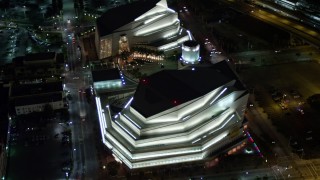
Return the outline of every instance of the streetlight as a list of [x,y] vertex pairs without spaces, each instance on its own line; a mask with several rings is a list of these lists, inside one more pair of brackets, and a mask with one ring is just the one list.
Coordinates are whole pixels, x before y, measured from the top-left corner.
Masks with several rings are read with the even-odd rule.
[[41,12],[44,20],[44,13],[45,13],[43,9],[43,7],[41,7]]
[[[300,149],[301,153],[300,159],[303,159],[304,153],[304,149],[302,149],[304,148]],[[299,150],[298,149],[298,151],[299,151]]]
[[24,4],[23,9],[23,10],[25,18],[26,18],[26,6]]

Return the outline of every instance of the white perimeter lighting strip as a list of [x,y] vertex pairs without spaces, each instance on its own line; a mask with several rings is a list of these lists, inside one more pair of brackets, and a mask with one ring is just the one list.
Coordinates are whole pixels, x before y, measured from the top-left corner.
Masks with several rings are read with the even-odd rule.
[[199,138],[194,141],[191,143],[193,144],[201,140],[201,138]]
[[123,114],[127,119],[137,127],[140,129],[142,128],[135,122],[125,114]]
[[201,151],[200,147],[199,149],[184,150],[180,150],[175,152],[167,152],[163,153],[159,152],[155,152],[155,154],[146,155],[142,155],[138,157],[133,157],[132,159],[150,158],[165,156],[176,155],[180,155],[190,153],[199,152]]
[[220,128],[218,128],[215,130],[209,133],[209,135],[223,128],[234,116],[234,113]]
[[189,30],[187,30],[188,36],[189,36],[189,40],[192,40],[192,38],[191,34]]
[[227,136],[229,134],[227,132],[223,132],[225,133],[221,134],[215,138],[201,149],[204,150],[213,145],[214,144],[215,144]]
[[181,119],[184,120],[185,120],[191,117],[189,114],[188,116],[187,116]]
[[101,111],[101,102],[99,97],[96,97],[96,104],[98,112],[99,119],[100,125],[101,137],[102,135],[103,142],[106,142],[105,138],[104,133],[106,127],[106,123],[102,121],[104,120],[103,115]]
[[221,91],[215,99],[214,97],[214,100],[210,102],[210,105],[218,99],[227,89],[228,88],[224,88],[222,92]]
[[131,136],[132,138],[136,139],[136,137],[130,132],[125,128],[117,121],[114,122],[117,124]]
[[133,97],[131,97],[129,101],[127,103],[124,108],[127,108],[132,101],[133,99]]

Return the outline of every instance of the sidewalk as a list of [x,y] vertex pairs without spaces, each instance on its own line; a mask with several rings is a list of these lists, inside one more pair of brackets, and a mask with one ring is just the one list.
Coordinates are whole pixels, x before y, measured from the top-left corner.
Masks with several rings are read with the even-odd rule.
[[263,130],[267,132],[275,140],[280,140],[277,143],[280,147],[278,154],[278,155],[283,156],[287,156],[291,154],[291,150],[289,149],[288,148],[288,142],[286,138],[281,134],[277,131],[277,129],[273,126],[271,121],[268,117],[268,115],[264,112],[263,108],[260,107],[258,103],[255,99],[255,95],[252,95],[252,93],[249,97],[250,102],[254,103],[253,104],[253,108],[252,114],[256,117],[256,121],[261,123],[261,124],[265,125]]

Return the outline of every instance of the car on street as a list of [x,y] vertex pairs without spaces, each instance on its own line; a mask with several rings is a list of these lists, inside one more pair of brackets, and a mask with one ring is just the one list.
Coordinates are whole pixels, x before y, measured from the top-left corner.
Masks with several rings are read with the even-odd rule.
[[298,107],[297,110],[302,116],[304,114],[304,110],[302,108]]
[[66,166],[62,168],[62,171],[66,172],[71,171],[71,167],[67,166]]
[[279,105],[280,106],[282,110],[284,110],[288,109],[288,107],[286,103],[282,102],[280,102]]
[[294,90],[291,90],[290,93],[293,98],[296,99],[301,97],[301,95],[298,91]]

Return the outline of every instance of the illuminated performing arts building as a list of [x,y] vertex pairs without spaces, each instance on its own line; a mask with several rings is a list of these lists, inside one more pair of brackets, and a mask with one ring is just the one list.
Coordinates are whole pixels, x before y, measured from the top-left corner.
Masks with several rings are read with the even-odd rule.
[[166,0],[146,0],[144,1],[138,1],[110,9],[97,19],[96,24],[95,39],[95,43],[99,59],[101,59],[114,56],[124,51],[130,51],[130,47],[137,46],[141,46],[165,51],[180,47],[183,42],[188,40],[192,40],[193,38],[190,32],[180,27],[180,23],[177,12],[169,8]]
[[141,80],[134,94],[124,105],[122,110],[118,113],[113,114],[109,104],[103,103],[103,99],[100,95],[96,97],[97,106],[99,117],[103,143],[112,151],[116,159],[124,163],[131,169],[194,161],[205,160],[208,156],[217,155],[227,149],[235,140],[243,138],[243,132],[244,114],[249,94],[225,60],[209,67],[198,67],[190,69],[178,70],[164,70],[149,76]]

